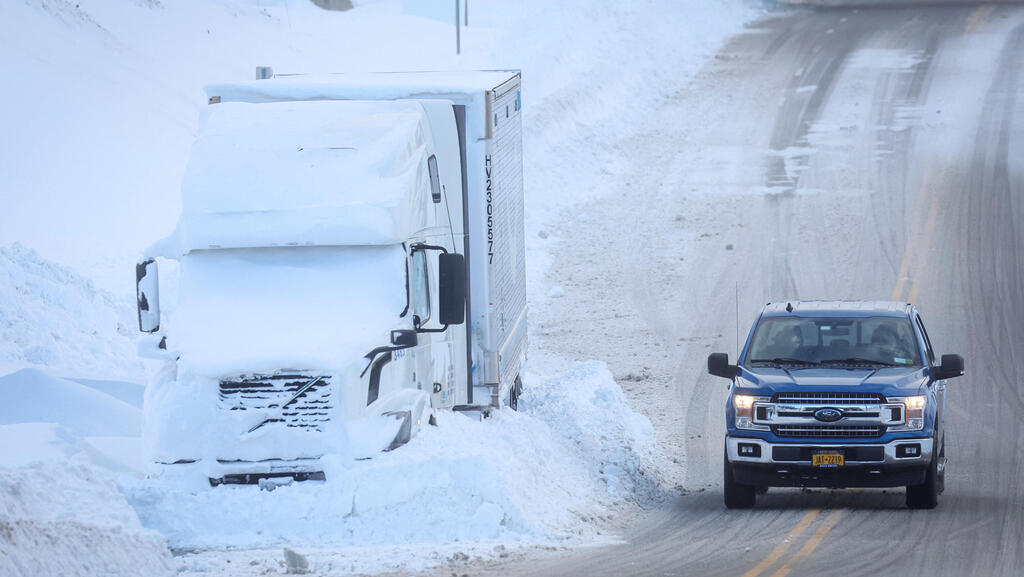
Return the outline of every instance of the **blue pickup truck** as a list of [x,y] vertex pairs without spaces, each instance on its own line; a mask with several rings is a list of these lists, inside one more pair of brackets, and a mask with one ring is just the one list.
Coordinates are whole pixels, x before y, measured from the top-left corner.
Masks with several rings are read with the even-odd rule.
[[726,353],[712,353],[708,359],[708,373],[731,381],[726,411],[727,429],[724,464],[724,498],[727,508],[750,508],[768,487],[906,487],[906,503],[909,508],[934,509],[944,488],[945,452],[945,380],[964,374],[963,357],[947,354],[937,359],[917,308],[908,303],[844,301],[791,301],[766,304],[754,325],[735,365],[730,364]]

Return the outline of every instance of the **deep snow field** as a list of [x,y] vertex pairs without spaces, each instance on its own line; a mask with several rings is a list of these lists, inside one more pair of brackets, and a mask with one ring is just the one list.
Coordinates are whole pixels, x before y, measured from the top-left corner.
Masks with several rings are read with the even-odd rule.
[[[757,14],[746,0],[564,1],[472,1],[459,57],[454,54],[454,27],[410,14],[399,0],[361,1],[350,11],[326,12],[304,0],[204,0],[184,3],[155,0],[11,0],[0,5],[0,61],[10,82],[0,96],[4,130],[0,135],[0,511],[0,575],[277,574],[289,568],[283,549],[295,550],[316,574],[404,572],[470,563],[473,559],[527,554],[533,548],[582,546],[614,539],[614,528],[660,501],[680,482],[684,465],[657,445],[650,420],[634,410],[603,361],[554,355],[555,342],[573,339],[572,326],[553,326],[545,304],[566,294],[545,275],[555,255],[571,254],[574,239],[561,236],[563,218],[616,185],[628,150],[624,146],[662,100],[683,85],[728,36]],[[448,413],[401,449],[367,461],[334,463],[327,483],[294,484],[267,491],[246,487],[201,488],[144,478],[139,439],[143,388],[152,367],[137,358],[133,277],[135,259],[147,245],[171,231],[180,211],[179,185],[204,99],[205,82],[251,79],[257,65],[272,65],[276,72],[520,68],[523,83],[530,348],[520,412],[503,411],[483,422]]]

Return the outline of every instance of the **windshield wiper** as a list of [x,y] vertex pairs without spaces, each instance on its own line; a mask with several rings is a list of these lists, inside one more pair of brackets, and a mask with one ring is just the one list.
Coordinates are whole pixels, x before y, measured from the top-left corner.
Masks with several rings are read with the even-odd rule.
[[767,363],[776,365],[791,364],[799,364],[807,366],[816,366],[820,364],[814,361],[793,358],[779,357],[769,359],[754,359],[749,362],[756,363]]
[[888,367],[904,366],[899,364],[873,359],[850,357],[852,358],[840,359],[829,359],[821,361],[820,364],[824,365],[828,364],[845,365],[861,364],[880,365]]

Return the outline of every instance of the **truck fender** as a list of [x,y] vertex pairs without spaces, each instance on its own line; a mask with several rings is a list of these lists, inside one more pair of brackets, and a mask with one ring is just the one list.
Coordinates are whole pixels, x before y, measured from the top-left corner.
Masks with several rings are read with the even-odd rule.
[[368,407],[370,414],[385,416],[390,416],[403,421],[393,441],[387,450],[393,449],[406,443],[417,434],[426,425],[432,420],[433,413],[428,392],[416,389],[401,389],[378,399]]

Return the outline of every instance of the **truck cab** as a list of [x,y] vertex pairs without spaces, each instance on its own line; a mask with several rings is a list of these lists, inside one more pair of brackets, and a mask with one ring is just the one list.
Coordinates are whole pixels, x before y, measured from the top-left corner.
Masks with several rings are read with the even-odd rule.
[[338,459],[363,459],[401,446],[434,420],[434,411],[455,410],[481,414],[516,404],[526,352],[526,318],[520,79],[518,71],[483,72],[278,75],[252,82],[212,84],[182,183],[182,212],[174,232],[147,248],[136,269],[141,355],[165,361],[146,386],[143,444],[154,476],[182,474],[212,484],[325,480]]
[[960,355],[936,355],[918,310],[911,303],[844,301],[789,301],[766,304],[755,322],[734,366],[723,352],[708,356],[708,373],[730,380],[730,394],[725,408],[727,429],[724,460],[724,501],[728,508],[751,508],[758,494],[770,487],[906,487],[906,502],[909,508],[934,508],[945,486],[945,395],[947,380],[964,374],[964,363]]

